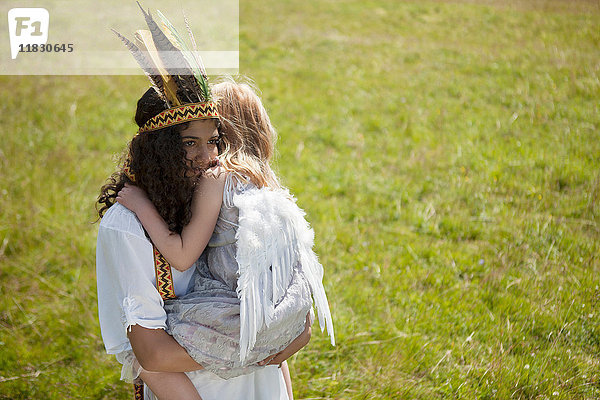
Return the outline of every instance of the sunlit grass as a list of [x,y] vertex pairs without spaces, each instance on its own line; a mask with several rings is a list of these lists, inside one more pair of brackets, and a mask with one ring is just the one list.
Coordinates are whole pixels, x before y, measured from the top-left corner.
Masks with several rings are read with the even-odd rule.
[[[334,316],[338,346],[331,348],[326,337],[315,330],[310,345],[290,361],[296,398],[541,398],[600,398],[600,226],[600,9],[595,1],[378,2],[374,1],[241,2],[240,72],[255,79],[279,133],[277,168],[283,180],[295,194],[316,232],[316,249],[326,270],[325,283]],[[131,113],[146,84],[144,77],[1,77],[0,221],[0,398],[131,398],[130,386],[120,382],[117,361],[104,354],[97,321],[94,264],[96,234],[94,199],[134,129]]]

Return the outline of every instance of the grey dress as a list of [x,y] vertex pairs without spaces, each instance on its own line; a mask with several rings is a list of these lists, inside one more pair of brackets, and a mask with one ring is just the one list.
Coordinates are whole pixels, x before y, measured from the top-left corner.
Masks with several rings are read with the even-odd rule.
[[238,224],[238,209],[233,205],[232,196],[254,186],[237,182],[230,175],[226,182],[223,201],[217,223],[207,248],[197,263],[194,280],[194,291],[182,297],[164,302],[167,315],[168,332],[186,349],[193,359],[206,369],[225,379],[253,372],[260,367],[256,363],[282,350],[303,332],[307,315],[312,309],[311,289],[299,262],[294,266],[291,280],[282,299],[275,306],[274,318],[271,323],[258,331],[256,342],[242,364],[240,360],[240,301],[236,291],[238,284],[238,264],[236,260],[237,246],[243,246],[236,239]]

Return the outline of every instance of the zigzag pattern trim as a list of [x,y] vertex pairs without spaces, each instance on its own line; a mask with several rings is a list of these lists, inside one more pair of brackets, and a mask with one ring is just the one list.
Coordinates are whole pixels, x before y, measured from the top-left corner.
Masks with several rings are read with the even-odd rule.
[[122,168],[122,172],[133,182],[137,181],[136,180],[135,175],[131,170],[131,156],[129,153],[124,163]]
[[164,111],[158,114],[149,120],[139,129],[139,133],[144,133],[194,120],[217,119],[219,118],[216,102],[204,102],[202,103],[193,103],[171,108]]
[[[160,295],[163,300],[172,299],[176,298],[174,290],[170,265],[154,245],[153,246],[153,250],[155,266],[156,285]],[[144,400],[144,384],[134,383],[134,400]]]
[[173,299],[177,297],[175,295],[170,265],[164,257],[158,250],[155,246],[153,246],[154,258],[155,263],[156,281],[156,285],[157,289],[163,300]]
[[141,384],[134,383],[134,399],[137,400],[144,400],[144,385],[143,383]]

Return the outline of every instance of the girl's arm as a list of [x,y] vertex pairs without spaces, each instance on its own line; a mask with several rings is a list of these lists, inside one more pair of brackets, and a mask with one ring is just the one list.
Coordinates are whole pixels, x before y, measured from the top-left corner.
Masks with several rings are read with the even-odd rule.
[[280,365],[290,357],[308,344],[310,340],[312,332],[311,327],[310,313],[306,318],[305,327],[304,331],[295,339],[283,350],[277,354],[273,355],[258,363],[258,365]]
[[200,179],[193,196],[191,210],[192,216],[189,224],[184,227],[181,235],[171,232],[167,225],[142,189],[128,184],[119,192],[116,200],[135,213],[148,233],[152,241],[161,253],[165,257],[172,267],[180,271],[184,271],[191,267],[203,252],[211,237],[220,211],[226,175],[219,167],[207,171]]

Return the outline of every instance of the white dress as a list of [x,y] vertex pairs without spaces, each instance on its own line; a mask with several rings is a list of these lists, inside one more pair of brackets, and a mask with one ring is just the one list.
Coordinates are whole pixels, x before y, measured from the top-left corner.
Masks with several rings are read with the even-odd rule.
[[[163,307],[163,301],[156,288],[152,245],[145,235],[141,224],[134,213],[119,204],[114,204],[105,214],[99,226],[97,245],[96,262],[99,318],[102,336],[107,353],[116,355],[118,360],[123,364],[121,378],[128,381],[136,377],[131,365],[132,357],[131,346],[127,337],[127,328],[136,324],[149,329],[167,329],[167,315]],[[204,400],[221,399],[241,400],[288,399],[281,370],[274,366],[268,366],[247,374],[225,380],[206,370],[193,372],[188,375]],[[172,271],[175,294],[180,297],[189,292],[193,285],[194,267],[184,272]],[[148,400],[155,398],[146,386],[145,391]]]

